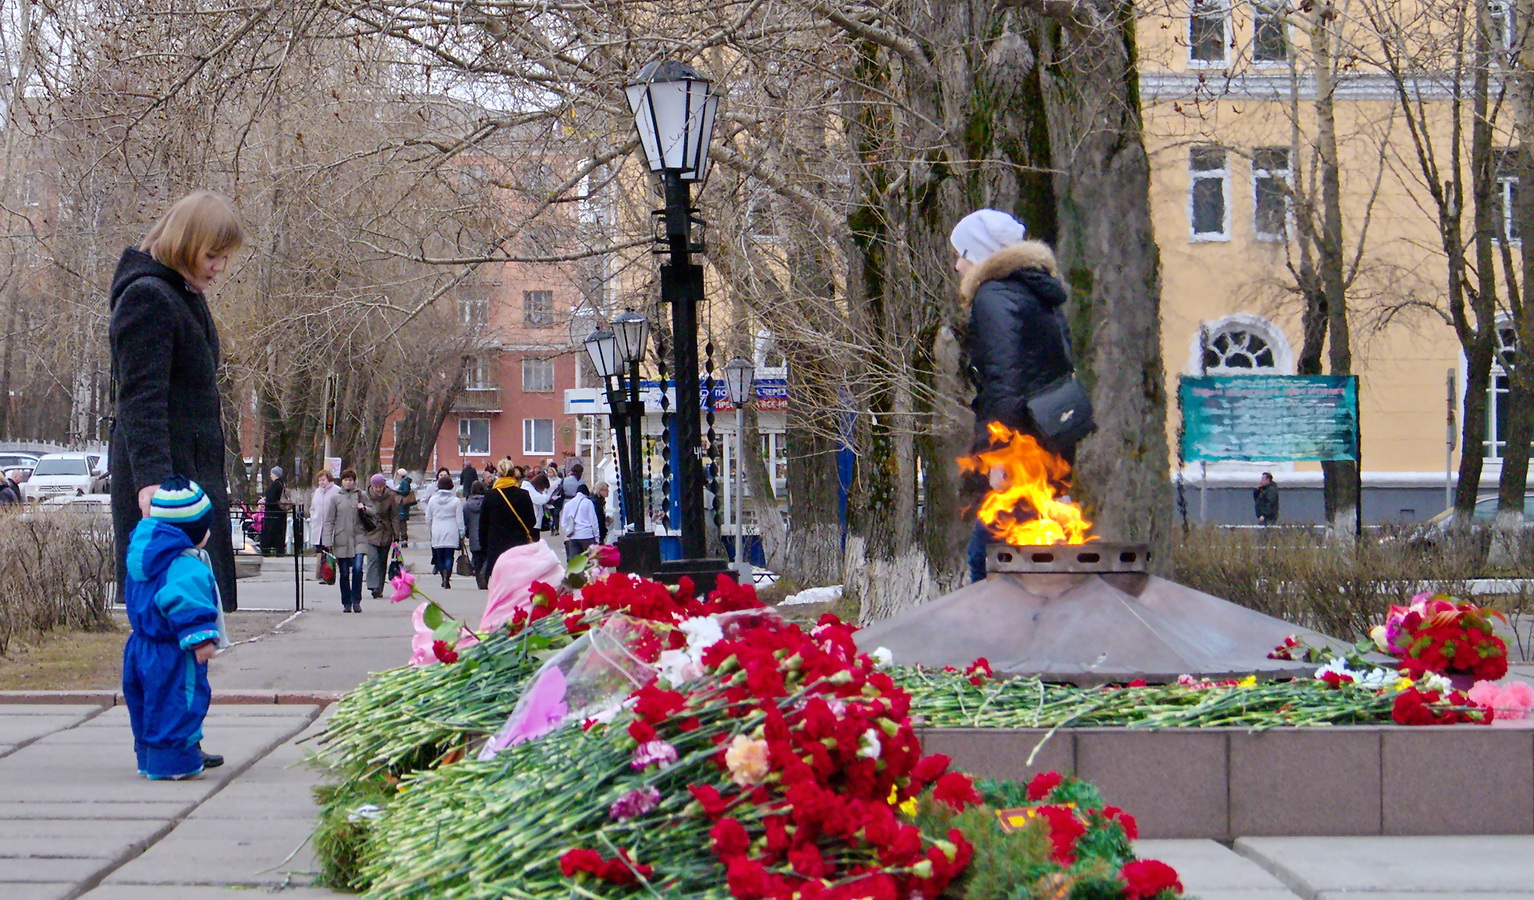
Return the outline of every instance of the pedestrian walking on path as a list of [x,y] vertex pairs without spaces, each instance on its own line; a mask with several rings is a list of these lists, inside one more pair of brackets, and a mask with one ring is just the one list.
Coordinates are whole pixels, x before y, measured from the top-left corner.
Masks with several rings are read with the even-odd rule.
[[185,780],[201,774],[205,767],[221,765],[223,759],[201,752],[202,726],[212,696],[206,670],[220,643],[219,616],[216,581],[204,550],[215,520],[213,505],[201,487],[181,476],[172,476],[152,495],[149,516],[137,523],[129,540],[125,601],[132,632],[123,651],[123,697],[129,711],[139,772],[152,780]]
[[497,467],[498,477],[487,496],[480,517],[480,543],[484,553],[484,571],[486,579],[493,570],[498,557],[508,549],[537,541],[539,537],[531,500],[513,475],[516,466],[509,460],[502,460]]
[[329,546],[324,539],[325,527],[334,498],[341,490],[334,482],[329,471],[323,470],[316,475],[314,490],[310,499],[309,539],[314,545],[316,555],[320,556],[329,551]]
[[[220,522],[228,519],[224,438],[218,377],[221,361],[220,340],[205,296],[244,242],[243,230],[230,202],[220,195],[200,190],[177,201],[137,246],[124,250],[112,280],[109,329],[115,410],[111,434],[111,497],[118,591],[125,584],[128,540],[137,522],[148,514],[153,492],[174,473],[201,483]],[[231,529],[212,528],[208,549],[225,612],[238,606]]]
[[1259,525],[1276,525],[1279,518],[1280,505],[1279,490],[1270,473],[1266,472],[1261,474],[1258,487],[1253,492],[1256,519]]
[[261,536],[261,551],[263,556],[283,556],[286,552],[287,508],[285,501],[286,490],[285,473],[281,467],[273,467],[270,471],[270,481],[264,495],[265,505]]
[[462,508],[462,518],[478,589],[484,590],[487,586],[488,572],[484,564],[485,555],[480,538],[480,521],[488,488],[480,480],[476,479],[467,483],[466,490],[467,495]]
[[452,477],[444,469],[437,482],[435,491],[425,505],[425,517],[431,540],[433,573],[439,575],[443,589],[450,589],[455,555],[466,533],[463,518],[463,501],[455,495]]
[[566,558],[570,559],[584,552],[597,541],[600,530],[596,508],[586,485],[581,484],[566,503],[562,516],[562,529],[566,537],[565,544]]
[[357,484],[357,473],[350,468],[341,472],[341,483],[338,489],[330,498],[321,536],[324,546],[336,557],[337,577],[344,613],[360,612],[364,560],[367,554],[367,529],[362,525],[361,512],[365,507]]
[[411,510],[416,504],[418,499],[414,490],[412,479],[407,470],[399,467],[395,472],[396,478],[392,488],[397,496],[396,506],[398,523],[396,539],[402,547],[408,547],[408,520]]
[[[381,598],[390,560],[390,551],[393,544],[400,539],[403,531],[399,500],[401,495],[388,487],[386,477],[382,473],[372,476],[368,489],[361,494],[359,512],[365,529],[364,548],[367,559],[367,583],[374,599]],[[360,602],[354,605],[353,612],[360,612]]]

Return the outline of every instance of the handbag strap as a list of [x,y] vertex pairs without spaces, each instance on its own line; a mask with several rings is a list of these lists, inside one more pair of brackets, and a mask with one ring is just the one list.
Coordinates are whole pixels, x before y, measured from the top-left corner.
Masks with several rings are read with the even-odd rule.
[[534,541],[533,533],[526,523],[509,500],[504,488],[496,490],[496,493],[502,497],[503,501],[514,516],[524,529],[525,534],[530,542]]

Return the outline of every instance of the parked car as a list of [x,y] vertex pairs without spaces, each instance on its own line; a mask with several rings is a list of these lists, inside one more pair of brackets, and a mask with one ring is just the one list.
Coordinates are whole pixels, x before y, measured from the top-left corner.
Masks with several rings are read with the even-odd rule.
[[0,470],[15,468],[34,468],[40,457],[35,454],[13,451],[2,451],[0,455]]
[[29,501],[42,501],[52,497],[72,495],[81,496],[91,492],[96,471],[103,459],[101,454],[74,452],[66,453],[48,454],[39,459],[29,479],[23,486],[23,498]]
[[[1411,532],[1409,540],[1414,546],[1431,546],[1441,543],[1449,537],[1455,521],[1455,511],[1452,507],[1435,515],[1421,526]],[[1496,494],[1477,498],[1471,518],[1472,529],[1483,530],[1490,527],[1495,521],[1499,501]],[[1534,536],[1534,493],[1527,493],[1524,498],[1523,512],[1520,527],[1526,535]]]

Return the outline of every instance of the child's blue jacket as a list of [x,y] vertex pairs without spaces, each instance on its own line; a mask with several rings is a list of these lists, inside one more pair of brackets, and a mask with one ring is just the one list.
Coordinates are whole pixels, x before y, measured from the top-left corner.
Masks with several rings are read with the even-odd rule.
[[129,577],[125,586],[127,614],[133,631],[142,639],[158,643],[174,644],[185,650],[218,638],[216,581],[210,568],[193,554],[182,555],[194,545],[181,529],[147,517],[136,525],[130,537],[126,563]]

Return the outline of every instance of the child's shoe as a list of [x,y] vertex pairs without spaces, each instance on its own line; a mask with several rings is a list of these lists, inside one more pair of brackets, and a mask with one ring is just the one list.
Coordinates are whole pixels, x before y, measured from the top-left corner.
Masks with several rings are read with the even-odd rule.
[[201,766],[193,772],[171,775],[161,775],[149,774],[146,776],[149,780],[160,781],[181,781],[192,780],[200,777],[205,770]]

